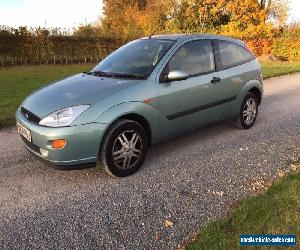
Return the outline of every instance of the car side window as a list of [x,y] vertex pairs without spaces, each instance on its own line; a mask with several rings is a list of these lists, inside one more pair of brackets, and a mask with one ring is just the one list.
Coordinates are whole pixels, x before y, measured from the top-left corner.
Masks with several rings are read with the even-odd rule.
[[223,68],[227,68],[233,66],[237,66],[235,65],[241,64],[250,60],[253,58],[253,55],[248,51],[240,45],[225,41],[220,41],[218,42],[219,46],[220,56],[221,61],[221,65]]
[[212,44],[210,40],[201,40],[189,42],[185,44],[177,50],[171,59],[168,64],[168,72],[175,71],[179,70],[187,72],[191,76],[210,72],[215,70],[214,55]]

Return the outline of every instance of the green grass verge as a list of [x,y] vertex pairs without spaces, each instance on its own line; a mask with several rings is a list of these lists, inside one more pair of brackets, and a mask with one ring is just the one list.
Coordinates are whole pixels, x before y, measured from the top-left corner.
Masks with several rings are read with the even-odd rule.
[[298,72],[300,72],[300,62],[261,62],[264,79],[283,75]]
[[[81,65],[37,65],[31,66],[9,67],[0,68],[0,111],[0,128],[2,127],[11,125],[15,123],[14,115],[17,108],[24,99],[28,95],[41,86],[52,81],[57,80],[70,75],[91,69],[95,65],[87,64],[83,64]],[[262,63],[263,69],[263,73],[265,78],[286,74],[298,71],[300,72],[300,63]]]
[[52,81],[77,73],[89,70],[95,65],[83,64],[81,65],[39,65],[31,66],[9,67],[0,68],[0,114],[0,127],[11,125],[15,123],[14,115],[17,108],[24,99],[28,95],[41,86]]
[[[255,197],[245,199],[241,203],[239,207],[235,209],[230,217],[207,224],[202,230],[197,240],[186,246],[187,250],[198,249],[255,249],[252,247],[239,247],[239,238],[240,234],[297,234],[298,247],[300,247],[299,241],[300,239],[300,173],[296,173],[284,177],[274,184],[265,192]],[[282,249],[284,248],[268,247],[258,249]]]

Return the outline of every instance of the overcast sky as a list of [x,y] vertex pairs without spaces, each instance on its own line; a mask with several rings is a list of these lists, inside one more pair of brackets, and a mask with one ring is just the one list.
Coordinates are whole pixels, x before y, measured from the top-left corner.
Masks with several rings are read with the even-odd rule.
[[85,18],[88,23],[98,20],[96,19],[101,15],[102,9],[102,0],[0,0],[0,25],[18,26],[22,25],[33,26],[45,26],[45,21],[48,28],[49,27],[73,27],[85,23]]
[[[89,23],[97,20],[97,18],[101,15],[102,7],[102,0],[28,0],[0,0],[0,25],[7,25],[17,27],[22,25],[31,26],[45,26],[45,21],[47,27],[63,27],[70,28],[85,23],[85,19]],[[289,21],[300,21],[300,0],[290,0],[291,4]]]

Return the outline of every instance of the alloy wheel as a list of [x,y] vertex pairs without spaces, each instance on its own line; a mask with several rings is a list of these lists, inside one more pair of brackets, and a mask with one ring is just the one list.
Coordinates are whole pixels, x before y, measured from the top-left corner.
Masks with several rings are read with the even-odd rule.
[[121,169],[128,169],[133,168],[138,161],[141,156],[142,150],[142,145],[141,136],[136,132],[132,130],[128,131],[125,131],[120,134],[116,139],[114,142],[112,150],[113,160],[116,166]]
[[253,98],[249,98],[245,104],[243,110],[243,119],[246,124],[249,125],[253,122],[256,117],[257,109],[256,102]]

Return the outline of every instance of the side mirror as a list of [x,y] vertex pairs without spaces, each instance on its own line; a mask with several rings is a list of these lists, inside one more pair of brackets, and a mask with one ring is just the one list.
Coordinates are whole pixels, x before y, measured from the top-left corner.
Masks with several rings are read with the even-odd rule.
[[175,71],[170,71],[167,76],[167,80],[168,82],[173,81],[178,81],[185,80],[189,78],[189,74],[185,71],[177,70]]

